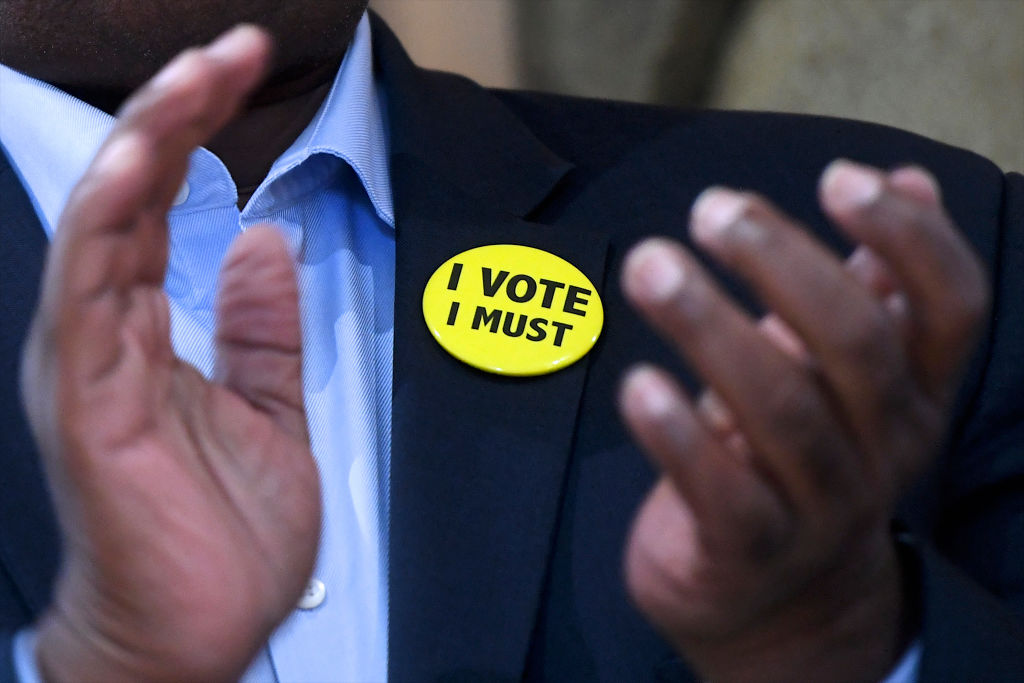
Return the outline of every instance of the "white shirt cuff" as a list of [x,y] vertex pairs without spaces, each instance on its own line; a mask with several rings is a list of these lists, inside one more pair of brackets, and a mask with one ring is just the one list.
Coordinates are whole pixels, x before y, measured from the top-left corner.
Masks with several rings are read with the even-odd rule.
[[922,646],[919,638],[913,642],[899,662],[881,683],[915,683],[918,679]]
[[15,673],[17,677],[18,683],[42,683],[42,679],[36,663],[36,633],[34,629],[26,627],[17,632],[13,640],[12,648]]

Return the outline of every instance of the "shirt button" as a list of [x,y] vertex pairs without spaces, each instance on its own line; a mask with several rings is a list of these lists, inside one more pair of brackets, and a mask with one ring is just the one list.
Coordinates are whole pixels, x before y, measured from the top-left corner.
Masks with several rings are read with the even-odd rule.
[[172,206],[178,206],[184,203],[188,199],[190,191],[189,183],[184,180],[179,189],[172,202]]
[[314,578],[309,581],[300,598],[297,607],[303,610],[311,610],[316,608],[322,604],[326,596],[326,585],[321,581]]

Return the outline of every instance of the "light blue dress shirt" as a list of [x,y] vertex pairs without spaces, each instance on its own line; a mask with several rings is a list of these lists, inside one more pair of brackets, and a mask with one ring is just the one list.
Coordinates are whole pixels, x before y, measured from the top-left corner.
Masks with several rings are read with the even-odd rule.
[[[387,673],[387,549],[394,285],[394,221],[389,177],[387,128],[373,76],[370,28],[364,15],[326,101],[307,128],[275,164],[242,211],[237,210],[237,186],[220,160],[204,148],[193,153],[186,181],[169,216],[170,255],[165,287],[170,302],[172,343],[178,355],[209,376],[213,366],[214,299],[219,263],[232,240],[252,225],[266,222],[278,225],[295,255],[300,292],[304,348],[304,392],[314,456],[320,471],[324,516],[315,578],[326,586],[326,597],[316,609],[297,610],[281,625],[247,674],[246,681],[383,681]],[[69,193],[114,123],[110,116],[46,84],[0,66],[0,141],[28,190],[44,228],[51,236]],[[33,677],[32,631],[24,631],[16,640],[15,655],[23,678]]]
[[[171,307],[172,339],[176,353],[209,376],[213,363],[213,306],[218,265],[232,240],[249,226],[269,221],[281,229],[296,258],[301,300],[304,347],[304,391],[314,455],[321,475],[324,518],[315,578],[326,586],[326,599],[313,610],[296,610],[278,630],[244,677],[245,683],[327,681],[384,681],[387,675],[387,559],[394,282],[394,221],[389,174],[386,116],[373,76],[370,28],[364,15],[326,101],[307,128],[277,161],[241,213],[236,207],[237,187],[219,158],[203,148],[193,154],[186,181],[169,215],[171,249],[165,287]],[[69,193],[114,123],[110,116],[52,87],[0,65],[0,141],[25,185],[48,235],[52,234]],[[15,640],[15,664],[24,683],[36,683],[33,631],[25,629]],[[921,645],[915,642],[883,683],[909,683],[917,679]]]

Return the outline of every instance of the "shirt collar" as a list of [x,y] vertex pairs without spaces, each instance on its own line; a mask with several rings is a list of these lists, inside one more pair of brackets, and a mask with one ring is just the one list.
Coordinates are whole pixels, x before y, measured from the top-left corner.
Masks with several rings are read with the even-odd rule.
[[394,218],[388,162],[389,154],[384,112],[378,86],[373,77],[373,61],[369,17],[364,14],[329,93],[311,122],[293,143],[273,164],[265,180],[254,194],[246,211],[258,212],[273,200],[275,185],[280,185],[290,172],[311,157],[322,154],[342,159],[355,171],[381,220],[394,228]]
[[[114,118],[53,86],[0,65],[0,142],[26,187],[46,231],[51,235],[69,194],[113,126]],[[381,220],[394,228],[394,218],[388,164],[388,137],[377,84],[374,79],[369,20],[364,13],[327,98],[308,126],[275,163],[245,210],[257,212],[274,202],[274,186],[287,181],[288,173],[314,155],[325,154],[344,160],[355,171]],[[219,161],[203,148],[192,154],[188,180]],[[236,188],[218,188],[233,195]]]
[[70,191],[81,176],[113,125],[112,117],[51,85],[26,76],[0,64],[0,140],[34,204],[45,229],[51,236]]

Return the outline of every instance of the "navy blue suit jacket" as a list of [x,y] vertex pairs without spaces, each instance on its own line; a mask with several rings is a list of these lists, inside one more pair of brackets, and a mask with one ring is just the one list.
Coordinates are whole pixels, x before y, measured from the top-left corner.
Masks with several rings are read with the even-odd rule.
[[[1007,680],[1024,675],[1024,639],[1017,621],[1024,613],[1024,295],[1024,177],[1005,174],[975,155],[889,128],[824,118],[744,113],[689,112],[525,93],[487,91],[458,76],[423,71],[412,65],[392,35],[374,19],[375,61],[386,92],[397,230],[390,567],[390,675],[395,681],[558,680],[690,680],[686,667],[628,603],[621,580],[621,555],[630,519],[655,476],[620,424],[614,406],[616,384],[625,366],[642,358],[669,366],[693,386],[693,377],[627,306],[616,286],[624,251],[644,234],[669,234],[685,241],[684,220],[695,195],[712,183],[747,188],[766,194],[836,249],[847,249],[816,207],[815,180],[830,159],[845,157],[884,167],[914,161],[938,176],[950,211],[988,266],[995,292],[993,313],[962,388],[946,447],[901,508],[901,518],[916,540],[904,546],[908,573],[922,605],[922,681]],[[484,374],[454,360],[431,339],[419,310],[421,292],[432,271],[449,257],[473,246],[508,242],[532,245],[557,253],[579,267],[601,289],[607,323],[601,339],[586,359],[560,372],[527,380]],[[13,170],[0,157],[0,681],[12,677],[9,637],[46,607],[59,561],[59,537],[40,467],[19,406],[17,382],[19,350],[35,303],[45,248],[44,234]]]

